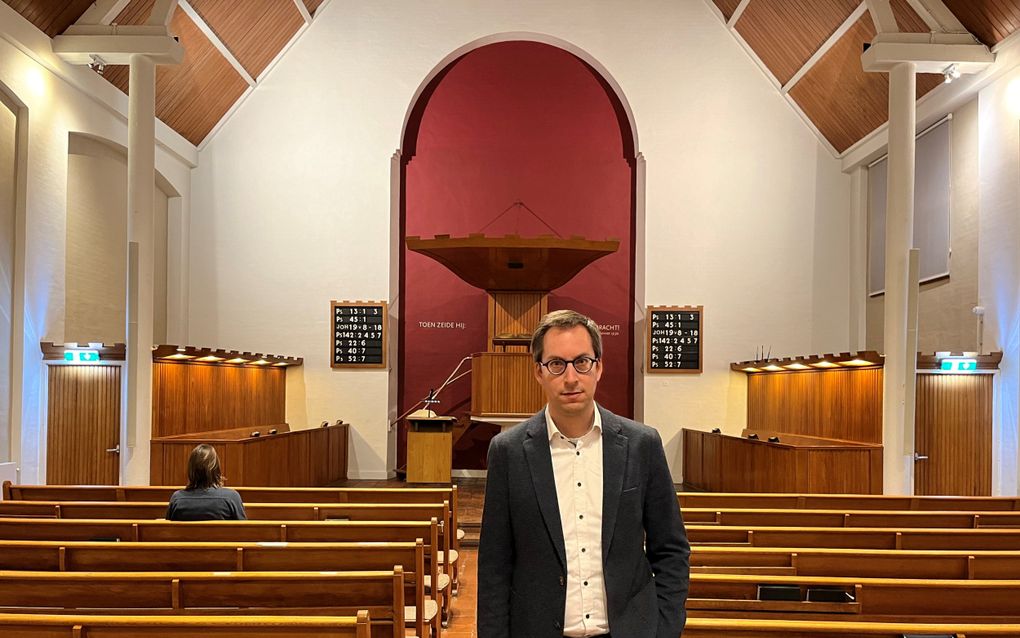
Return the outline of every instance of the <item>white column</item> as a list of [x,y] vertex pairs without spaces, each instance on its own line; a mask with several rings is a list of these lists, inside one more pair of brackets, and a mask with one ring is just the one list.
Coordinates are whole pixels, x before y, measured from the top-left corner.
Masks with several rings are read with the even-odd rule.
[[913,410],[906,405],[907,397],[912,397],[915,380],[916,355],[908,352],[908,288],[909,254],[912,244],[916,108],[916,65],[910,61],[897,64],[890,72],[889,93],[889,139],[885,269],[884,338],[885,357],[883,423],[884,467],[884,490],[886,494],[913,494],[913,446],[908,449],[907,440],[913,441]]
[[849,289],[849,351],[857,351],[866,349],[868,286],[867,279],[868,271],[868,169],[864,166],[859,166],[850,171],[851,189],[849,236],[850,266]]
[[153,237],[155,150],[155,64],[151,58],[137,54],[131,56],[130,73],[128,130],[128,233],[129,249],[127,295],[127,363],[126,440],[122,446],[122,484],[149,484],[149,445],[152,424],[151,411],[153,315]]

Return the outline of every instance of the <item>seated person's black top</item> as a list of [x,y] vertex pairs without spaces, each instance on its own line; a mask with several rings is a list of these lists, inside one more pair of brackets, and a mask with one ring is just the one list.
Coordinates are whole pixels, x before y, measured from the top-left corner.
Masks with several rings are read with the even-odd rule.
[[239,494],[234,490],[226,488],[205,488],[207,489],[178,490],[171,496],[165,518],[169,520],[184,521],[224,520],[246,520],[245,510]]

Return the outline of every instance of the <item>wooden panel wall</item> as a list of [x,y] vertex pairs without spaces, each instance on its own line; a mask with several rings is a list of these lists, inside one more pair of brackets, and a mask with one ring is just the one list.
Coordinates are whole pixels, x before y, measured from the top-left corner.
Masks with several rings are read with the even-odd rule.
[[230,428],[278,424],[285,422],[286,372],[284,368],[263,367],[259,368],[166,362],[154,363],[153,380],[153,437],[160,437]]
[[258,486],[293,487],[324,486],[347,478],[349,425],[342,424],[321,428],[315,428],[262,436],[258,438],[239,437],[235,440],[224,440],[216,433],[215,438],[205,439],[199,436],[180,439],[153,439],[151,443],[150,466],[150,482],[155,485],[181,485],[187,482],[186,471],[188,458],[193,448],[203,441],[212,444],[217,450],[226,484],[230,486]]
[[813,436],[878,444],[882,443],[882,407],[883,385],[881,368],[869,368],[748,375],[747,429]]
[[915,494],[922,495],[991,496],[992,468],[992,417],[994,376],[990,374],[958,375],[918,374],[917,380],[915,427],[915,451],[929,459],[915,462]]
[[529,416],[541,409],[545,402],[541,387],[534,378],[533,373],[534,364],[529,353],[480,353],[472,357],[472,415],[522,415]]
[[119,443],[121,412],[121,391],[120,370],[118,366],[85,366],[55,365],[49,367],[48,393],[47,470],[47,484],[92,484],[107,485],[119,483],[119,455],[105,451]]
[[749,440],[744,438],[683,429],[683,484],[701,490],[729,492],[834,493],[882,494],[882,447],[801,447]]

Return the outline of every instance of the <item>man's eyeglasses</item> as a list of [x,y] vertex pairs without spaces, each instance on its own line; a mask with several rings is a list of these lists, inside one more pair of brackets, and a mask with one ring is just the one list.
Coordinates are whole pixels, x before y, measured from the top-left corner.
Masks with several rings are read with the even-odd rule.
[[598,361],[598,359],[587,356],[582,356],[569,361],[565,361],[561,359],[553,359],[547,362],[539,362],[539,365],[545,367],[549,373],[555,376],[562,375],[566,371],[568,363],[572,365],[577,373],[582,374],[586,374],[590,372]]

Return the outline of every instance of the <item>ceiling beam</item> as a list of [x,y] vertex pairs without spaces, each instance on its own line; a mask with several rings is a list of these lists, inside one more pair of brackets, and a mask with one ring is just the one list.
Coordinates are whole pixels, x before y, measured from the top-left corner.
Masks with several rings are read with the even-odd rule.
[[120,13],[129,4],[130,0],[96,0],[78,19],[74,24],[83,25],[109,25]]
[[296,7],[304,20],[306,24],[310,24],[312,20],[312,17],[307,7],[302,0],[293,0]]
[[939,26],[939,30],[945,33],[968,33],[966,28],[953,12],[948,9],[942,0],[914,0],[910,2],[912,6],[916,3],[921,4],[926,12],[930,15]]
[[898,33],[900,30],[891,7],[890,0],[866,0],[866,3],[877,32],[880,34],[885,33]]
[[867,10],[865,2],[862,2],[814,53],[797,72],[780,90],[784,93],[788,93],[799,80],[803,78],[806,74],[861,18]]
[[246,82],[251,87],[255,86],[256,81],[248,72],[225,44],[202,17],[190,4],[187,0],[180,0],[179,6],[189,17],[212,44],[231,65],[234,69]]
[[152,26],[169,26],[172,17],[177,5],[178,0],[156,0],[146,24]]

